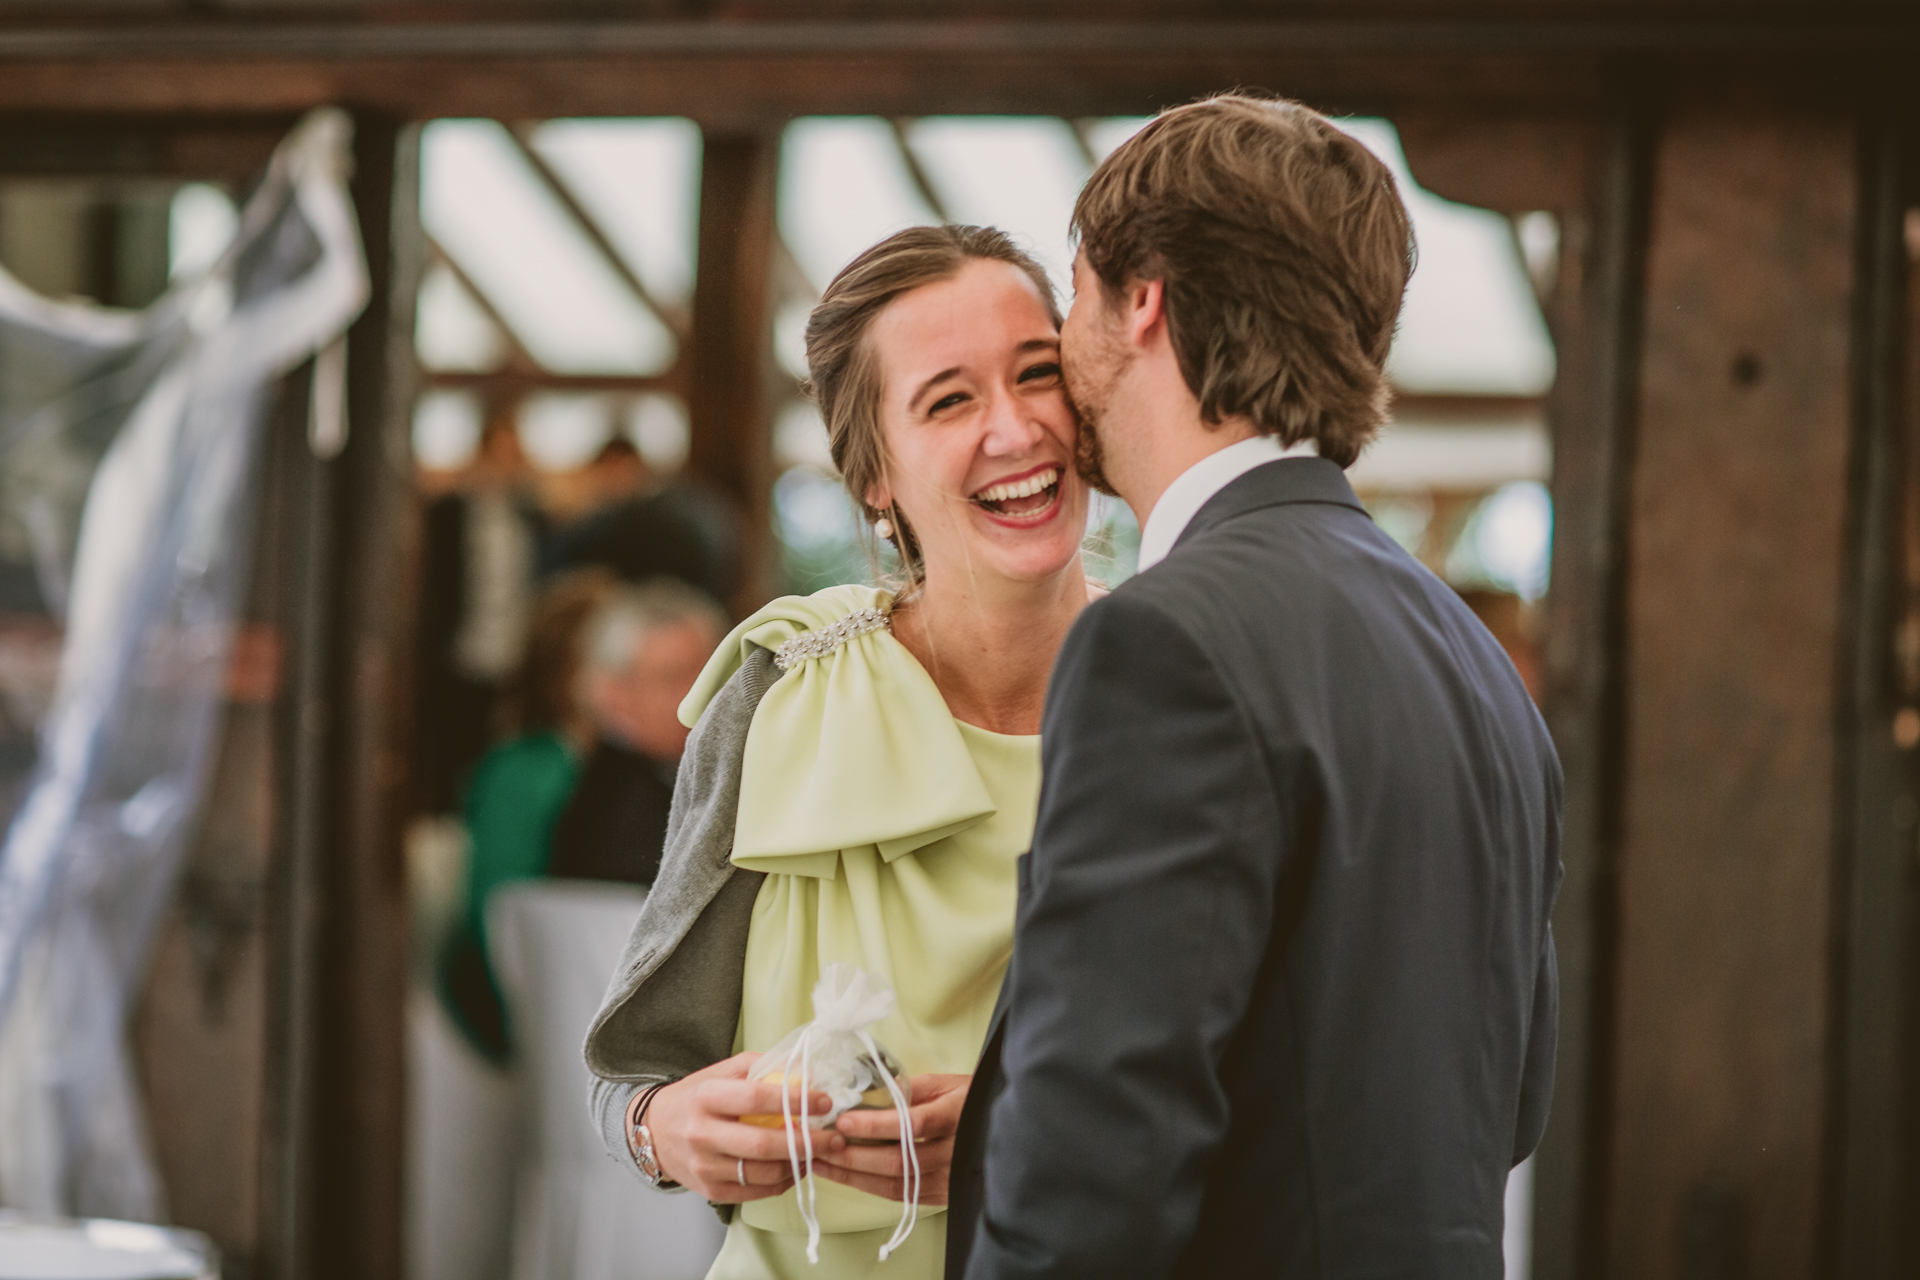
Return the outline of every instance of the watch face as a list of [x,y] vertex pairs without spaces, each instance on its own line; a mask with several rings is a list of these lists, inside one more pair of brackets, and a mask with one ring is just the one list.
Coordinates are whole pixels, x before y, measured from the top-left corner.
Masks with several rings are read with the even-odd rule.
[[635,1161],[644,1175],[656,1185],[663,1179],[663,1173],[659,1165],[652,1145],[650,1133],[644,1125],[639,1125],[634,1127],[638,1148]]

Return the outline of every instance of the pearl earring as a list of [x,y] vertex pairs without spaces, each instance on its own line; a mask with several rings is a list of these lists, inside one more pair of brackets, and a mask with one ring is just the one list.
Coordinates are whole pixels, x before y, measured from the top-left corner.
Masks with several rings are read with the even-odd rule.
[[882,540],[891,540],[893,536],[893,529],[889,520],[885,517],[879,517],[874,524],[874,531]]

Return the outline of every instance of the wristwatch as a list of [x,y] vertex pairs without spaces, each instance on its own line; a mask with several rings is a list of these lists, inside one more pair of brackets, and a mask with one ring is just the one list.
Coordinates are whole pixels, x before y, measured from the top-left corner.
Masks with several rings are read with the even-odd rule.
[[648,1085],[639,1096],[637,1105],[631,1105],[628,1133],[629,1146],[640,1173],[650,1187],[669,1192],[685,1191],[685,1187],[666,1176],[658,1161],[650,1131],[645,1122],[646,1114],[655,1095],[671,1081],[660,1081]]

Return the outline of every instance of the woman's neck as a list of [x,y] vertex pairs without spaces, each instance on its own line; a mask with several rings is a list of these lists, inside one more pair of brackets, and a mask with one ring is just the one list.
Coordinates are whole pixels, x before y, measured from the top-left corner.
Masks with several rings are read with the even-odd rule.
[[956,580],[932,574],[921,590],[893,611],[893,634],[929,671],[955,719],[1001,734],[1038,734],[1052,662],[1069,627],[1088,602],[1088,585],[1078,556],[1063,572],[1040,582]]

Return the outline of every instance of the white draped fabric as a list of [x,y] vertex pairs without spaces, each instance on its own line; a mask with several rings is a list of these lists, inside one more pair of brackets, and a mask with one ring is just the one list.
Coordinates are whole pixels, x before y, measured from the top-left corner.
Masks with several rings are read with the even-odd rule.
[[[219,723],[220,691],[245,591],[267,407],[280,377],[315,356],[311,443],[324,454],[344,443],[342,333],[368,300],[369,281],[347,185],[352,127],[342,112],[314,112],[278,148],[227,249],[206,271],[181,279],[147,310],[132,313],[40,298],[0,271],[0,477],[33,479],[42,597],[63,625],[57,689],[42,721],[33,772],[0,840],[0,1199],[15,1209],[161,1221],[167,1200],[146,1139],[145,1112],[125,1043],[126,1022],[144,982],[149,949],[198,816]],[[53,476],[86,477],[83,486],[46,484]]]

